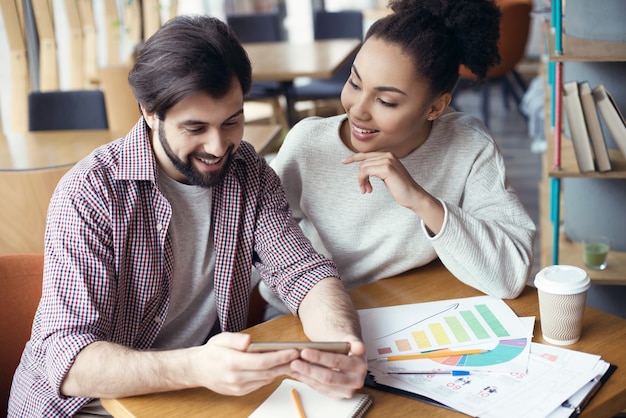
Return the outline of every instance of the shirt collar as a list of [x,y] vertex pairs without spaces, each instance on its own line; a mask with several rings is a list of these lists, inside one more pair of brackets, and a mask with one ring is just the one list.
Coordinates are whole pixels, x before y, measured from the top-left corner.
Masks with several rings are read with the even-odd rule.
[[146,180],[155,182],[157,177],[157,163],[151,145],[145,121],[142,116],[137,123],[126,136],[123,140],[122,144],[117,178],[129,180]]

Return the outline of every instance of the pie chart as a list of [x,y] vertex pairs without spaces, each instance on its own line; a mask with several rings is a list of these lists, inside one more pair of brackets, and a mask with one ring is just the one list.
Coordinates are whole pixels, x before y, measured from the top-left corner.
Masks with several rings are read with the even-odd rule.
[[474,367],[487,366],[505,363],[512,360],[523,352],[527,344],[527,338],[500,340],[498,344],[494,348],[487,352],[479,354],[461,355],[437,358],[430,359],[443,365],[452,366],[461,366]]

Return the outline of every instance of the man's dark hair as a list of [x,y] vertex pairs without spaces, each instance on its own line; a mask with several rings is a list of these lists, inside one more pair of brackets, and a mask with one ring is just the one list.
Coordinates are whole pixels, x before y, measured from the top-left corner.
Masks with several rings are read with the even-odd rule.
[[231,88],[233,78],[238,79],[244,95],[249,91],[252,81],[250,60],[236,36],[224,22],[212,17],[183,15],[175,17],[163,25],[138,51],[135,62],[129,74],[128,80],[137,100],[147,111],[156,113],[159,119],[163,119],[167,111],[185,97],[198,92],[204,92],[214,98],[222,98]]

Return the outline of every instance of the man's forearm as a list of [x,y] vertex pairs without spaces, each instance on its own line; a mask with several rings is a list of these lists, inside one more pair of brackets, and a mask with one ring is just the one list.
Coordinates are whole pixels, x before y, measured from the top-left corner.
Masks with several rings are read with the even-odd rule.
[[299,308],[298,314],[301,320],[305,334],[312,340],[334,340],[341,339],[347,335],[351,335],[361,338],[361,329],[358,315],[349,296],[340,280],[336,278],[326,278],[314,286],[302,302]]
[[141,394],[175,390],[193,386],[189,378],[188,367],[190,357],[187,351],[193,349],[162,351],[139,351],[108,342],[95,342],[86,347],[79,353],[64,380],[61,387],[61,393],[67,396],[76,396],[100,398],[133,396]]

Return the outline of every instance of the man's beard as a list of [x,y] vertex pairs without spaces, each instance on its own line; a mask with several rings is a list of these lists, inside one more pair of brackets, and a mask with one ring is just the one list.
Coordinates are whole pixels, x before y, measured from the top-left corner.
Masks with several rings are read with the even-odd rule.
[[191,162],[191,158],[209,159],[218,158],[210,154],[202,153],[198,153],[190,154],[186,162],[177,157],[172,150],[167,141],[162,121],[161,122],[158,129],[159,139],[166,154],[179,172],[184,175],[190,184],[208,188],[215,186],[221,183],[226,175],[233,159],[233,152],[234,146],[232,143],[227,149],[224,158],[226,159],[223,163],[222,168],[218,171],[207,172],[203,173],[196,170]]

